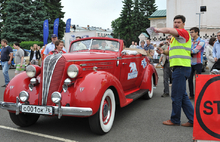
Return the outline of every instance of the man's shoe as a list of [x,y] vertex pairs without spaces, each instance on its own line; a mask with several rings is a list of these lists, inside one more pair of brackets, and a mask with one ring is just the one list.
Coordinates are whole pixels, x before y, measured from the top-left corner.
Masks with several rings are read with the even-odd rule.
[[181,126],[188,127],[193,127],[193,124],[188,122],[186,123],[181,124]]
[[179,126],[181,124],[177,124],[170,121],[172,120],[166,120],[168,121],[163,121],[164,126],[165,125],[172,126]]
[[4,84],[6,85],[0,86],[2,87],[6,87],[8,85]]
[[190,96],[189,95],[189,99],[194,99],[194,97]]
[[170,95],[168,93],[164,93],[160,96],[163,97],[168,97]]

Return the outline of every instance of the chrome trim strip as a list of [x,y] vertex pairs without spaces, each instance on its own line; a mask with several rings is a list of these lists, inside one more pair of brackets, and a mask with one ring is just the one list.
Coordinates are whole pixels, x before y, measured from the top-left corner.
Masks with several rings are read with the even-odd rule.
[[70,60],[66,62],[80,61],[102,61],[111,60],[115,60],[128,59],[141,58],[143,57],[131,57],[129,58],[121,58],[107,59],[94,59],[80,60]]
[[[82,107],[65,107],[61,106],[59,109],[59,106],[52,106],[53,110],[54,110],[53,115],[63,115],[80,116],[91,116],[93,112],[93,110],[91,108],[85,107],[86,108]],[[19,112],[21,112],[21,108],[22,104],[21,103],[15,104],[17,103],[3,102],[0,101],[0,108],[3,109],[14,111],[19,110]]]
[[66,62],[80,61],[99,61],[112,60],[118,60],[116,58],[114,59],[95,59],[81,60],[70,60]]
[[130,59],[139,58],[143,58],[141,57],[131,57],[129,58],[120,58],[123,59]]
[[[43,71],[43,75],[42,90],[42,105],[46,105],[47,101],[48,94],[50,86],[51,80],[53,73],[53,72],[58,61],[62,56],[61,54],[58,54],[54,55],[46,56],[48,57],[44,59],[44,64],[45,62],[43,69],[44,69]],[[53,66],[52,67],[51,69],[50,63],[54,61],[53,58],[55,58],[55,62]],[[49,60],[47,64],[46,63],[47,60],[46,59],[49,58],[48,60]],[[47,74],[45,77],[45,69]],[[48,74],[50,71],[50,75]]]

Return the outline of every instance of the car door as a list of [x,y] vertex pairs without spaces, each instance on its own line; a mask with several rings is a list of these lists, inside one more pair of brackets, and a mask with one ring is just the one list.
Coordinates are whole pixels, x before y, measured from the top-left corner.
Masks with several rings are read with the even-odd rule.
[[140,55],[123,55],[121,61],[120,81],[122,85],[124,91],[129,90],[131,90],[139,87],[140,85],[140,81],[139,81],[143,71],[143,66],[141,69],[141,61],[143,57]]

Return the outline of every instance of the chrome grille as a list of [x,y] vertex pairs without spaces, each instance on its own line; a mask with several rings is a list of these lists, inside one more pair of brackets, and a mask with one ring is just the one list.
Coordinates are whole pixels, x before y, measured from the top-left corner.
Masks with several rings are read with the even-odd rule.
[[50,86],[52,76],[55,68],[58,61],[62,56],[62,54],[55,54],[57,55],[52,55],[48,56],[44,59],[43,74],[42,90],[42,105],[46,105],[47,101],[48,94]]

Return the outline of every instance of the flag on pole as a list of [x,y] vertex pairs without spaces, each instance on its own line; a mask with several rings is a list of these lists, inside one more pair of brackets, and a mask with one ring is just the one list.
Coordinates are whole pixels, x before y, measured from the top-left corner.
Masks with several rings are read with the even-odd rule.
[[49,34],[49,28],[48,19],[46,19],[43,24],[43,37],[44,45],[48,43],[47,42]]
[[59,18],[56,18],[54,22],[54,34],[56,34],[58,38],[58,33],[59,22]]
[[67,18],[66,25],[66,33],[69,33],[70,31],[71,21],[70,17],[68,20]]

